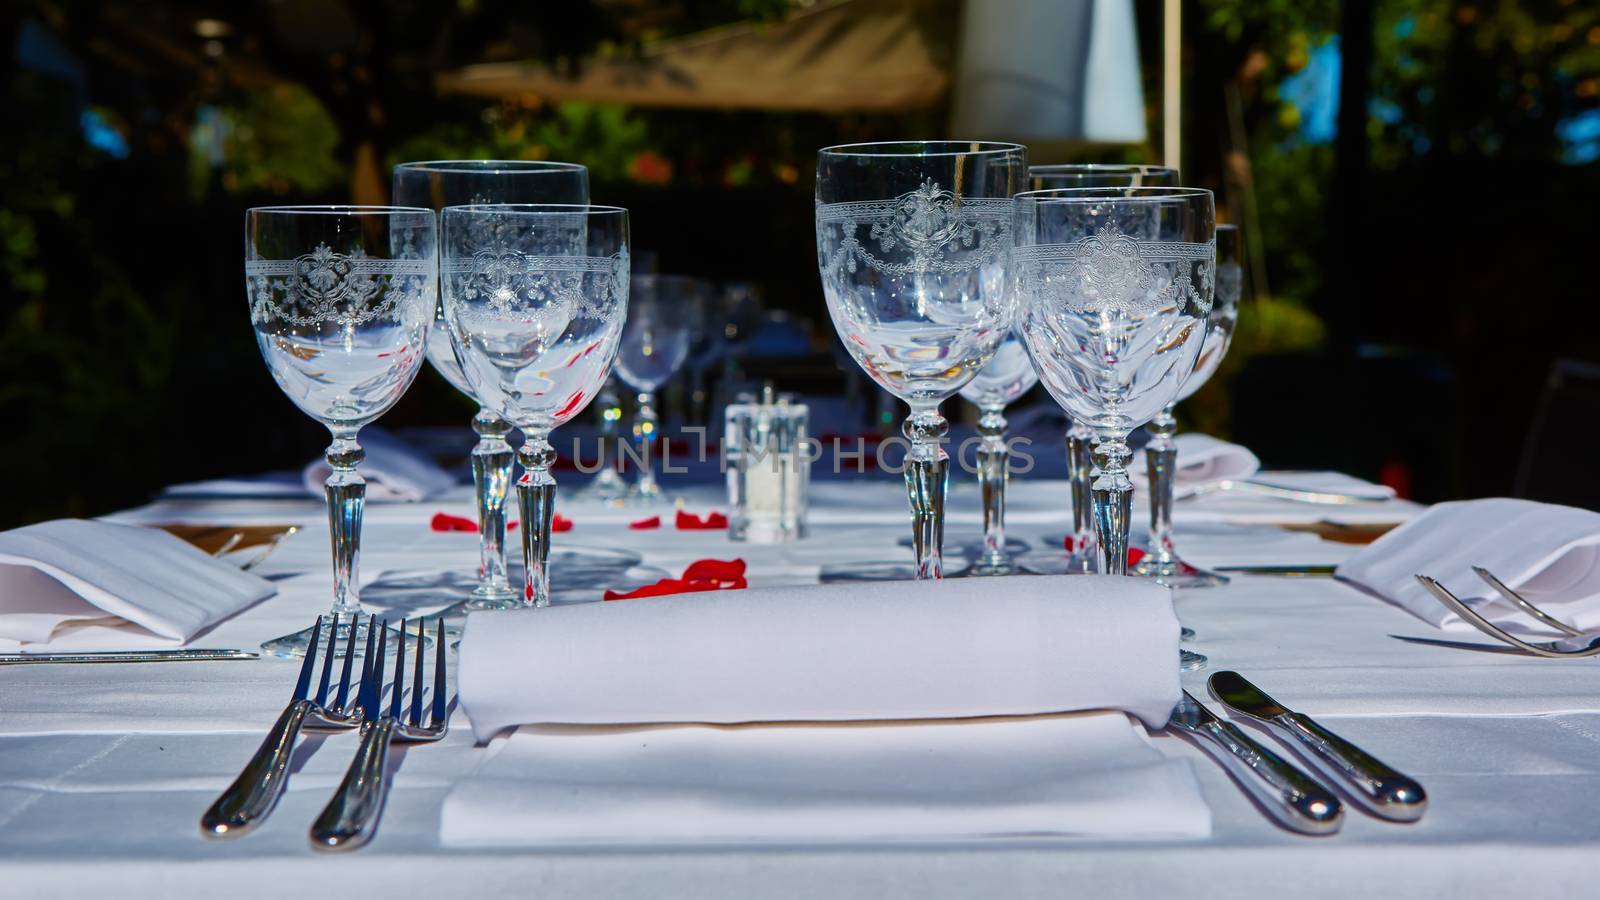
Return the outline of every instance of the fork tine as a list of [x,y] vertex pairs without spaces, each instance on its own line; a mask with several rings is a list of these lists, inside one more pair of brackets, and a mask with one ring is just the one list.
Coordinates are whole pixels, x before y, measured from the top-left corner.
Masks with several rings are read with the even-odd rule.
[[1485,568],[1477,566],[1472,566],[1473,571],[1503,597],[1524,612],[1539,621],[1569,636],[1580,636],[1585,633],[1580,630],[1572,627],[1538,608],[1519,593],[1513,590]]
[[405,627],[407,622],[403,619],[399,623],[397,646],[390,712],[390,718],[397,721],[401,718],[403,706],[402,701],[404,687],[406,636]]
[[1436,580],[1426,575],[1418,574],[1413,576],[1442,603],[1455,612],[1464,620],[1482,632],[1503,642],[1539,656],[1556,657],[1572,655],[1527,642],[1501,629],[1472,609]]
[[311,677],[313,673],[322,624],[322,617],[318,616],[311,630],[311,635],[298,679],[294,699],[307,699]]
[[335,708],[344,711],[351,682],[355,645],[359,622],[359,613],[353,615],[348,631],[343,664],[340,681],[335,701]]
[[433,702],[431,718],[431,727],[436,729],[443,727],[447,712],[447,697],[446,693],[447,683],[444,622],[442,616],[438,622],[435,638],[436,644],[436,656],[433,689]]
[[333,661],[337,653],[337,640],[339,621],[339,614],[335,613],[332,618],[329,630],[327,648],[324,654],[319,686],[315,702],[319,708],[325,708],[325,704],[330,685]]
[[422,709],[422,693],[424,669],[424,655],[422,651],[425,639],[424,622],[420,617],[416,623],[416,633],[415,654],[411,690],[411,701],[408,722],[413,727],[419,726]]
[[364,661],[364,669],[360,694],[364,719],[377,719],[381,709],[381,695],[383,678],[382,665],[386,652],[387,621],[378,622],[375,617],[369,632],[367,656]]

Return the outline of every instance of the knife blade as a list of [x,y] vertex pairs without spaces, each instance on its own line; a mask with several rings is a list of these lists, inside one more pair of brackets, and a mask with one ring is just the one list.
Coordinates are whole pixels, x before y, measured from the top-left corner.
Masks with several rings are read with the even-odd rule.
[[1235,782],[1258,801],[1263,810],[1288,829],[1310,835],[1329,835],[1338,832],[1343,819],[1342,805],[1335,795],[1309,776],[1248,737],[1235,725],[1220,720],[1185,690],[1169,721],[1168,728],[1177,730],[1218,761]]
[[17,653],[0,653],[0,665],[84,664],[253,660],[260,658],[258,653],[239,649],[175,649],[169,650],[69,652]]
[[1345,789],[1351,798],[1375,816],[1395,822],[1414,822],[1421,818],[1426,808],[1426,795],[1421,785],[1320,725],[1309,717],[1286,708],[1235,671],[1222,671],[1212,675],[1208,681],[1210,693],[1228,708],[1265,724],[1275,736],[1297,751],[1310,763]]

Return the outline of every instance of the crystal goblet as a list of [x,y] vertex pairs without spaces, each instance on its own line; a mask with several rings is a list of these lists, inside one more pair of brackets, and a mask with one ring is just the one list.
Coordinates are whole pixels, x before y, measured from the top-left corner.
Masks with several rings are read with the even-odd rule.
[[443,212],[441,280],[446,326],[469,386],[488,408],[523,430],[524,442],[517,455],[524,471],[517,483],[525,562],[523,605],[546,606],[550,604],[549,556],[555,485],[550,470],[558,455],[548,439],[552,430],[580,413],[599,391],[613,365],[629,302],[629,236],[627,211],[618,207],[548,204],[488,204],[448,207]]
[[[443,160],[403,163],[394,167],[393,190],[395,203],[441,210],[448,206],[491,203],[540,203],[587,204],[589,200],[588,172],[584,166],[565,162],[500,160]],[[506,439],[512,425],[489,409],[473,392],[455,355],[447,327],[433,328],[428,343],[428,360],[442,376],[481,408],[471,423],[479,438],[471,457],[479,524],[480,560],[478,578],[464,605],[467,610],[513,607],[518,601],[507,577],[506,546],[506,500],[513,473],[514,450]],[[439,304],[436,321],[443,322],[443,306]]]
[[636,407],[632,429],[638,477],[625,502],[646,505],[670,503],[655,477],[654,464],[655,447],[660,434],[660,418],[656,409],[656,391],[682,368],[689,355],[690,346],[703,314],[705,282],[684,276],[642,274],[635,277],[627,324],[623,331],[616,366],[618,377],[636,392]]
[[1200,389],[1217,370],[1230,345],[1236,326],[1242,289],[1242,269],[1238,227],[1220,223],[1216,228],[1216,250],[1215,293],[1209,317],[1210,326],[1193,371],[1172,403],[1168,404],[1146,427],[1152,438],[1145,448],[1149,488],[1150,518],[1150,545],[1134,569],[1135,573],[1174,587],[1209,587],[1228,583],[1228,577],[1195,567],[1183,561],[1177,553],[1172,536],[1172,510],[1178,450],[1173,439],[1176,428],[1173,412],[1176,405]]
[[[1066,453],[1074,523],[1073,547],[1066,557],[1031,559],[1024,563],[1024,570],[1038,574],[1087,574],[1096,571],[1096,543],[1092,513],[1091,479],[1093,434],[1086,422],[1074,417],[1066,435]],[[1062,188],[1107,187],[1173,186],[1178,184],[1177,169],[1159,166],[1130,164],[1050,164],[1029,166],[1029,190]]]
[[1011,329],[1014,312],[1008,276],[1012,231],[1009,198],[1024,185],[1027,148],[1013,143],[932,141],[845,145],[819,150],[816,189],[816,228],[819,268],[830,316],[848,352],[872,379],[911,407],[902,429],[907,441],[905,476],[912,517],[916,579],[943,577],[942,546],[948,455],[943,446],[949,425],[938,409],[942,401],[955,394],[987,364]]
[[[250,318],[260,351],[275,381],[295,405],[328,428],[333,438],[325,457],[332,470],[325,483],[333,564],[332,640],[345,640],[350,627],[364,627],[359,596],[359,562],[365,483],[357,468],[364,454],[357,440],[359,430],[391,408],[403,395],[421,366],[435,307],[437,279],[435,215],[431,210],[399,207],[257,207],[246,212],[245,277]],[[263,651],[280,656],[303,656],[312,633],[308,629],[263,643]]]
[[1087,422],[1098,440],[1092,494],[1102,573],[1125,575],[1132,485],[1126,470],[1127,436],[1173,401],[1192,371],[1205,339],[1213,297],[1214,247],[1214,206],[1210,191],[1186,188],[1068,188],[1020,193],[1014,201],[1017,246],[1012,255],[1023,336],[1046,389],[1073,418]]
[[984,526],[983,551],[970,573],[978,576],[1009,575],[1019,571],[1007,551],[1004,522],[1006,490],[1009,472],[1010,455],[1005,433],[1004,408],[1032,389],[1039,379],[1021,339],[1013,332],[1004,339],[994,356],[960,392],[962,397],[975,405],[981,412],[978,428],[982,440],[977,450],[978,475],[982,500]]

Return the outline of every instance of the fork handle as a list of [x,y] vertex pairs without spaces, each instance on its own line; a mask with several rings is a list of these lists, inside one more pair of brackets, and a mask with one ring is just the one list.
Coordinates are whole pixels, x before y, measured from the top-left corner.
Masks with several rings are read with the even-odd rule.
[[384,805],[389,747],[395,728],[395,720],[386,717],[362,725],[359,748],[335,794],[313,824],[310,835],[313,848],[330,851],[356,849],[366,844],[373,835]]
[[313,705],[310,700],[300,699],[292,702],[286,707],[255,753],[236,779],[214,802],[202,816],[200,825],[203,836],[215,838],[237,837],[249,832],[271,812],[283,791],[295,742],[305,720]]

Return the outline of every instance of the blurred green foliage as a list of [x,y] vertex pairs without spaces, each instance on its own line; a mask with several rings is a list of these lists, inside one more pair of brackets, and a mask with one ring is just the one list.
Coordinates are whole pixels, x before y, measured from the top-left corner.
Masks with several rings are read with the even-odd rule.
[[314,94],[298,84],[282,82],[258,89],[240,92],[235,101],[201,106],[196,115],[189,142],[189,165],[192,193],[201,200],[216,181],[231,194],[318,194],[340,184],[346,177],[346,167],[339,157],[340,134],[338,125]]
[[494,106],[482,110],[475,121],[443,121],[424,132],[399,142],[388,155],[386,168],[407,160],[455,159],[583,160],[595,181],[620,181],[626,179],[637,156],[649,146],[649,125],[644,117],[620,105],[576,102],[565,102],[535,109]]

